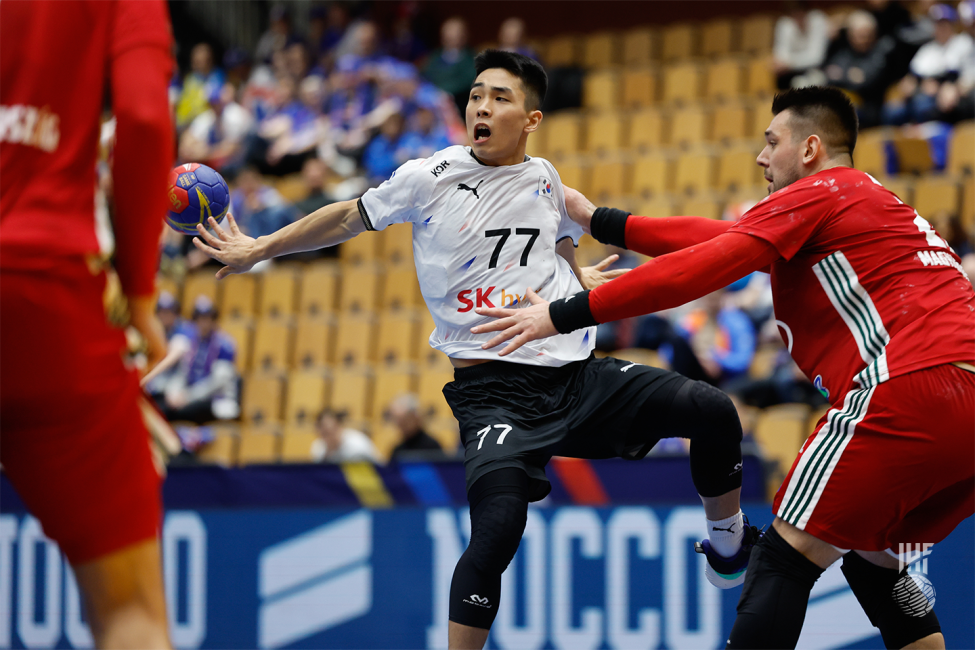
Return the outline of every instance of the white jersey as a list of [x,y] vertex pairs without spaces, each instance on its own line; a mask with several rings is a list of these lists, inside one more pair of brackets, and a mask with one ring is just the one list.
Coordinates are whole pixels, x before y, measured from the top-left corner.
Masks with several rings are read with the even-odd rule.
[[[475,307],[520,307],[529,304],[525,296],[527,286],[547,301],[568,297],[583,289],[567,261],[556,253],[557,242],[569,236],[575,245],[584,231],[567,216],[561,183],[554,167],[543,158],[526,158],[525,162],[509,166],[487,166],[475,158],[469,147],[451,146],[426,159],[408,161],[380,186],[365,193],[358,204],[367,229],[379,231],[394,223],[412,222],[414,258],[421,291],[436,326],[429,339],[430,345],[454,358],[498,360],[499,349],[481,350],[481,345],[496,334],[471,334],[470,327],[492,320],[475,314]],[[503,359],[528,365],[559,366],[588,357],[595,345],[595,327],[531,342]]]

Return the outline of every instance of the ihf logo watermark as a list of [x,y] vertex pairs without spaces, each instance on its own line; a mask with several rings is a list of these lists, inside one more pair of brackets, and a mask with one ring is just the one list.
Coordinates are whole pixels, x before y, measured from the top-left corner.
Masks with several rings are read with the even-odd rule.
[[928,558],[931,554],[933,545],[929,543],[917,544],[909,544],[899,543],[898,548],[898,567],[901,572],[907,567],[907,573],[899,579],[894,588],[894,597],[898,604],[904,612],[912,616],[919,617],[924,616],[933,609],[936,598],[936,591],[931,581],[928,577]]

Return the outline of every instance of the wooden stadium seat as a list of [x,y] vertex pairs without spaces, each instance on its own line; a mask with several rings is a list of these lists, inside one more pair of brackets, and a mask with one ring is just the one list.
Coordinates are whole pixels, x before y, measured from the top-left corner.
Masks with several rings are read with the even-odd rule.
[[373,361],[375,357],[376,318],[372,312],[350,312],[341,314],[338,318],[333,361],[337,364],[348,366],[361,364]]
[[286,426],[281,439],[281,463],[310,463],[314,462],[312,455],[312,447],[319,436],[313,427],[305,426]]
[[[710,141],[725,142],[743,139],[747,137],[751,120],[750,108],[746,104],[734,103],[735,104],[720,105],[716,106],[713,113]],[[756,156],[759,149],[756,148]],[[760,143],[756,142],[756,146]]]
[[701,30],[701,55],[706,56],[721,56],[726,55],[733,51],[735,44],[735,29],[737,25],[731,19],[715,19],[704,24]]
[[214,433],[214,439],[199,448],[195,453],[197,461],[204,464],[214,464],[229,467],[237,465],[237,453],[239,441],[239,432],[225,427],[213,427]]
[[390,225],[379,234],[382,240],[383,260],[389,264],[396,265],[400,264],[413,267],[412,229],[412,225],[407,223]]
[[614,110],[619,107],[621,96],[621,74],[616,70],[588,71],[583,80],[583,107],[587,109],[608,110]]
[[764,409],[757,419],[753,433],[755,439],[762,451],[763,455],[772,465],[767,486],[769,492],[773,495],[789,470],[799,450],[806,438],[807,421],[810,408],[804,404],[783,404]]
[[653,28],[645,27],[639,27],[624,32],[622,39],[622,56],[623,62],[626,66],[645,65],[653,61],[656,57],[656,52],[658,41],[658,34]]
[[339,258],[344,266],[373,262],[379,259],[381,254],[380,245],[383,239],[374,232],[364,232],[353,238],[342,243],[339,247]]
[[751,148],[737,148],[722,152],[719,159],[718,168],[717,189],[735,191],[766,185],[763,169],[756,164],[757,152]]
[[562,111],[553,114],[543,120],[540,129],[546,131],[546,150],[548,156],[568,155],[581,152],[583,144],[583,121],[579,113]]
[[622,95],[620,105],[624,108],[642,108],[650,106],[656,102],[657,90],[658,85],[656,71],[650,68],[627,68],[622,75]]
[[625,140],[626,120],[623,114],[614,110],[590,114],[585,119],[585,126],[587,146],[586,150],[591,153],[603,154],[617,151],[626,146]]
[[582,64],[586,69],[602,68],[618,64],[621,58],[621,44],[618,33],[612,32],[597,32],[584,37],[582,45],[583,51]]
[[725,100],[734,99],[743,94],[745,76],[743,63],[737,58],[725,58],[711,63],[707,66],[704,97],[709,100]]
[[237,460],[239,466],[255,464],[270,464],[277,463],[280,458],[280,442],[281,438],[279,430],[276,425],[261,424],[242,427]]
[[184,282],[181,309],[184,318],[191,318],[195,301],[200,296],[205,296],[210,299],[213,304],[217,305],[217,282],[213,269],[206,269],[192,273],[187,276]]
[[260,316],[289,316],[295,313],[298,302],[299,277],[293,269],[274,269],[263,274],[260,290]]
[[587,266],[598,262],[607,256],[607,251],[605,246],[594,239],[589,235],[584,234],[580,239],[575,252],[576,258],[581,266]]
[[967,235],[971,241],[975,228],[975,177],[969,175],[962,178],[962,206],[960,216],[962,225],[966,230]]
[[282,370],[287,368],[292,357],[292,345],[294,330],[292,320],[284,318],[262,318],[256,323],[253,352],[253,368],[260,370],[278,369]]
[[381,292],[383,276],[383,267],[377,264],[362,264],[354,266],[342,268],[340,284],[340,294],[339,307],[341,312],[354,311],[372,311],[378,308],[381,303]]
[[765,96],[774,93],[776,89],[776,83],[775,76],[772,70],[770,57],[762,56],[751,59],[747,66],[745,87],[747,94]]
[[346,412],[351,420],[362,420],[372,416],[372,398],[374,382],[374,376],[371,368],[363,366],[345,368],[341,367],[336,369],[332,376],[332,389],[330,399],[330,407],[337,412]]
[[665,126],[668,121],[660,110],[654,109],[645,109],[632,114],[630,121],[630,129],[627,141],[630,148],[639,151],[645,151],[658,147],[664,142]]
[[334,313],[337,307],[340,288],[339,284],[340,274],[336,266],[323,264],[314,266],[306,270],[301,276],[299,310],[301,314],[316,315]]
[[863,130],[859,133],[853,154],[855,168],[868,173],[877,178],[886,175],[886,162],[885,143],[888,137],[888,130],[880,128]]
[[329,316],[309,316],[301,315],[297,321],[293,356],[291,366],[297,368],[312,368],[325,366],[332,357],[329,350],[331,346],[335,328],[333,319]]
[[174,297],[178,301],[180,300],[181,292],[181,288],[178,282],[172,278],[164,275],[158,274],[156,277],[156,295],[157,299],[160,294],[164,292],[168,293]]
[[752,379],[765,379],[771,376],[773,372],[782,349],[780,345],[775,344],[769,345],[760,345],[756,350],[749,367],[748,374]]
[[276,191],[289,203],[293,203],[304,200],[309,195],[309,190],[300,173],[297,173],[275,179],[273,185]]
[[441,417],[452,417],[452,412],[447,403],[442,391],[445,385],[453,380],[453,371],[450,367],[424,365],[419,372],[417,391],[423,416],[427,418]]
[[670,368],[656,350],[641,348],[625,348],[611,352],[607,355],[619,359],[637,363],[648,366],[666,369]]
[[280,421],[282,412],[284,385],[282,377],[279,373],[254,372],[244,377],[243,383],[242,408],[242,419],[248,423],[275,422]]
[[703,82],[703,69],[699,64],[691,62],[684,62],[665,66],[663,74],[663,101],[674,103],[692,103],[700,99]]
[[460,444],[460,438],[459,425],[456,419],[452,415],[444,418],[436,418],[429,420],[424,427],[431,437],[435,438],[447,454],[452,454],[456,453]]
[[378,329],[377,358],[381,363],[391,364],[414,360],[417,358],[417,330],[420,322],[418,313],[412,309],[407,310],[402,309],[393,311],[387,311],[380,314]]
[[676,163],[674,188],[677,193],[697,193],[706,191],[712,188],[715,180],[714,176],[714,157],[707,151],[685,153],[679,156]]
[[409,310],[423,305],[423,300],[415,267],[411,264],[388,267],[385,277],[380,306],[384,309],[402,309]]
[[661,55],[663,61],[667,62],[683,60],[695,56],[698,52],[698,39],[699,35],[696,27],[689,23],[667,25],[662,28],[662,48]]
[[329,387],[328,378],[323,370],[301,370],[290,373],[288,377],[287,394],[285,405],[285,421],[290,425],[296,425],[313,426],[318,413],[323,409],[328,402],[328,393]]
[[561,160],[555,165],[563,184],[578,190],[584,194],[588,192],[590,168],[588,161],[580,157],[572,157]]
[[963,173],[970,174],[975,173],[975,122],[967,121],[955,125],[951,133],[948,151],[947,171],[956,174]]
[[939,233],[946,234],[948,230],[948,220],[959,215],[960,197],[960,186],[955,178],[943,176],[930,176],[919,179],[914,189],[914,207],[918,214],[930,222]]
[[673,201],[670,197],[664,196],[660,196],[648,201],[643,202],[637,205],[634,213],[641,216],[654,217],[667,217],[677,215]]
[[685,200],[681,205],[679,211],[680,215],[696,216],[720,221],[723,209],[723,201],[716,197],[699,196]]
[[565,34],[555,37],[550,40],[546,49],[545,62],[547,67],[551,68],[575,66],[579,64],[581,59],[581,46],[579,36]]
[[913,207],[914,205],[914,183],[911,178],[904,176],[880,178],[879,179],[884,187],[895,194],[901,201]]
[[221,290],[221,297],[219,309],[222,315],[232,318],[251,317],[256,313],[256,299],[257,275],[250,273],[229,275],[219,282],[218,286]]
[[645,197],[659,196],[672,190],[673,184],[673,160],[669,155],[658,153],[640,157],[635,160],[632,173],[632,180],[629,192]]
[[686,147],[703,143],[706,139],[711,116],[710,110],[702,106],[688,106],[674,112],[671,122],[670,135],[670,144],[675,146]]
[[771,52],[773,38],[775,18],[768,15],[753,15],[742,20],[740,35],[740,49],[744,52],[756,54],[763,54]]
[[897,156],[899,172],[904,173],[924,174],[931,171],[934,167],[934,163],[931,157],[930,146],[927,140],[919,138],[904,138],[894,136],[893,145]]
[[547,129],[540,128],[530,134],[527,140],[526,147],[526,155],[533,157],[548,157],[547,145]]
[[373,411],[374,418],[384,416],[393,399],[406,393],[415,393],[417,386],[417,368],[412,362],[377,368],[375,378],[374,406]]
[[827,414],[831,407],[828,405],[823,405],[812,410],[807,418],[806,437],[807,438],[814,433],[821,419]]
[[592,169],[591,181],[588,190],[590,196],[599,202],[624,193],[624,189],[630,185],[627,177],[632,172],[631,165],[622,159],[618,158],[601,162],[597,162]]
[[390,421],[382,417],[380,412],[367,427],[370,431],[370,437],[376,449],[377,454],[382,461],[386,462],[390,460],[394,449],[402,440],[402,435],[397,427]]
[[235,341],[235,367],[239,373],[244,373],[250,370],[251,364],[253,329],[253,322],[249,319],[222,319],[219,327]]
[[765,141],[765,133],[773,117],[771,110],[771,102],[760,100],[756,103],[751,105],[751,118],[749,124],[749,131],[746,135],[751,138],[755,138],[755,145],[759,147],[764,147]]

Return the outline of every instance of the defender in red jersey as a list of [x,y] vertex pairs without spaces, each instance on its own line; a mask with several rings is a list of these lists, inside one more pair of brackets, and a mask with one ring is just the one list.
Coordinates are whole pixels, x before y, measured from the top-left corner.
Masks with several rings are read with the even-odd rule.
[[[100,647],[163,648],[169,645],[157,536],[161,517],[160,478],[154,466],[142,414],[137,374],[124,363],[125,336],[106,311],[108,243],[115,237],[114,267],[127,302],[130,322],[144,335],[152,363],[165,354],[165,340],[154,314],[153,295],[158,246],[165,210],[165,180],[172,158],[172,135],[166,89],[172,67],[168,11],[162,1],[47,2],[39,1],[0,3],[0,410],[0,452],[5,472],[48,536],[55,540],[73,566],[95,642]],[[101,110],[108,89],[118,126],[113,177],[115,215],[110,225],[103,201],[96,199],[96,166]]]
[[603,286],[551,304],[530,296],[533,306],[524,310],[484,309],[478,312],[501,319],[476,331],[504,331],[484,347],[510,342],[500,355],[508,354],[525,342],[580,327],[670,308],[712,292],[756,270],[771,272],[774,306],[782,337],[800,368],[828,393],[832,406],[804,446],[774,501],[775,522],[753,551],[729,647],[794,647],[799,637],[809,592],[821,572],[840,557],[850,585],[889,647],[945,647],[935,614],[892,554],[900,543],[936,543],[975,511],[975,293],[955,254],[924,218],[870,176],[851,167],[857,124],[850,101],[833,88],[804,88],[776,96],[765,148],[756,161],[765,169],[771,193],[734,224],[690,217],[649,219],[606,208],[596,209],[578,193],[566,193],[569,214],[598,240],[659,257]]

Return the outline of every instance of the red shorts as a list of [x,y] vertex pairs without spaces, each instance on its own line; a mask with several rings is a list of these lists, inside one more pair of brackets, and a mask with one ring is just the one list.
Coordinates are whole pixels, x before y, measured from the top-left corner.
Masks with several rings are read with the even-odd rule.
[[874,551],[896,548],[898,543],[935,543],[943,540],[960,522],[975,513],[975,375],[952,365],[942,365],[903,375],[871,388],[852,390],[845,396],[843,406],[831,409],[805,444],[775,498],[773,508],[778,517],[839,548]]
[[82,259],[59,260],[43,269],[10,268],[12,262],[6,253],[0,273],[0,412],[0,463],[31,512],[40,520],[46,534],[58,543],[72,565],[87,562],[135,543],[157,536],[161,514],[160,479],[152,460],[148,433],[139,408],[140,391],[136,374],[123,364],[124,333],[107,323],[103,303],[105,273],[93,274]]

